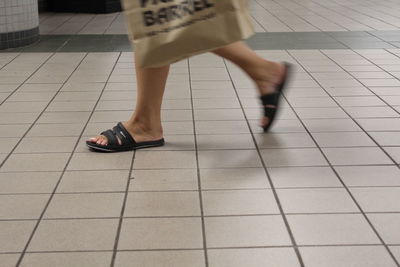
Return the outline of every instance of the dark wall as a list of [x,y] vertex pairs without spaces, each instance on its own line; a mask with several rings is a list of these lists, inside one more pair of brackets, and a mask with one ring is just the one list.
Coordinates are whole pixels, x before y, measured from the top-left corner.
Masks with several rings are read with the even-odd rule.
[[[121,11],[121,7],[120,0],[47,0],[46,9],[53,12],[66,12],[87,13],[109,13]],[[41,1],[46,1],[46,0],[38,0]]]
[[47,0],[38,0],[39,10],[39,12],[47,11]]

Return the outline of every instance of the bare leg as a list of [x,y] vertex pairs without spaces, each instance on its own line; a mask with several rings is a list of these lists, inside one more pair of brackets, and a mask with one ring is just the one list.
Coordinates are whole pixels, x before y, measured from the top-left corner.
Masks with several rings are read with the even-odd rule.
[[[156,68],[142,68],[136,64],[137,90],[137,96],[136,109],[128,121],[123,123],[123,124],[137,142],[149,141],[161,139],[163,135],[163,132],[161,122],[161,108],[164,91],[169,71],[169,65],[167,66]],[[107,138],[101,135],[90,139],[91,142],[103,145],[107,145]]]
[[[228,45],[212,52],[218,55],[229,60],[238,66],[250,76],[255,83],[258,89],[260,94],[262,95],[274,92],[277,84],[281,82],[284,74],[284,66],[278,63],[265,60],[259,56],[253,51],[243,42],[236,42],[236,43]],[[270,122],[267,117],[263,117],[260,125],[266,125]]]

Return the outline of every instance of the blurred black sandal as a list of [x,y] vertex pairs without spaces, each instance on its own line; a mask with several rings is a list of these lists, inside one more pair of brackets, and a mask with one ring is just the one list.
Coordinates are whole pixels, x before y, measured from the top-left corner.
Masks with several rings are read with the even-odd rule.
[[268,118],[268,123],[266,126],[262,126],[264,132],[268,132],[272,125],[276,117],[277,113],[279,109],[279,106],[282,94],[287,84],[290,74],[291,64],[289,63],[284,63],[284,69],[285,67],[283,78],[281,82],[281,83],[276,86],[276,91],[260,96],[260,98],[264,108],[264,116]]
[[126,129],[120,121],[113,129],[110,129],[101,133],[101,134],[107,138],[107,145],[101,145],[90,141],[86,141],[86,145],[92,150],[98,152],[118,152],[129,151],[144,148],[163,146],[165,143],[164,138],[154,141],[136,142],[130,134]]

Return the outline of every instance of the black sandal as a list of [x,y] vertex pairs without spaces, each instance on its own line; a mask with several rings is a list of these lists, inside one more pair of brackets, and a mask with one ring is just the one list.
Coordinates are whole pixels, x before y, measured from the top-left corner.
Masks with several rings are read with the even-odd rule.
[[260,98],[262,102],[264,109],[264,116],[268,118],[269,120],[268,125],[264,126],[263,128],[264,132],[268,132],[272,125],[274,121],[278,111],[281,97],[286,85],[290,74],[291,64],[287,63],[284,63],[285,69],[285,71],[283,79],[281,83],[276,86],[276,90],[275,92],[263,95]]
[[[92,150],[98,152],[118,152],[129,151],[144,148],[163,146],[165,143],[164,139],[161,139],[153,141],[140,142],[136,142],[126,129],[120,121],[113,129],[110,129],[101,133],[101,134],[107,138],[108,145],[101,145],[88,141],[86,141],[87,146]],[[121,142],[119,144],[118,138]]]

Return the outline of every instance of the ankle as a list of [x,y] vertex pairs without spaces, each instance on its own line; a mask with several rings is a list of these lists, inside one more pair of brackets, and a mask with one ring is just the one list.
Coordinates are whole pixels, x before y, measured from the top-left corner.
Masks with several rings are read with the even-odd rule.
[[135,117],[129,120],[125,123],[128,128],[132,131],[138,134],[155,135],[161,135],[162,137],[163,131],[160,120],[155,119],[151,119]]

